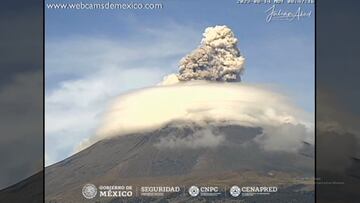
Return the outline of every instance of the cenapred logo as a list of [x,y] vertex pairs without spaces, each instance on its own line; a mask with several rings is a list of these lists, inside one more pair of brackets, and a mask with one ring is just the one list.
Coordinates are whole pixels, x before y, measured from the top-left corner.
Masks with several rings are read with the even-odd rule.
[[85,198],[87,199],[91,199],[95,197],[97,193],[97,189],[95,185],[91,184],[86,184],[82,189],[82,193]]
[[198,196],[200,191],[198,187],[196,186],[191,186],[188,191],[190,195],[194,197]]
[[235,185],[236,186],[232,186],[230,189],[230,195],[234,197],[238,197],[240,195],[241,191],[240,187],[239,187]]

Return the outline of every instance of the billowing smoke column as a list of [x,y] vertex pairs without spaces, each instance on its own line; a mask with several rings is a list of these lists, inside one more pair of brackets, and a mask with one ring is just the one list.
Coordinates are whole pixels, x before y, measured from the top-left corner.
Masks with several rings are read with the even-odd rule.
[[203,38],[200,46],[191,53],[183,58],[180,62],[179,69],[178,80],[182,81],[197,80],[226,81],[229,82],[241,80],[240,76],[244,69],[244,59],[241,55],[237,47],[237,40],[235,37],[233,32],[226,26],[217,26],[213,27],[208,27],[203,34]]

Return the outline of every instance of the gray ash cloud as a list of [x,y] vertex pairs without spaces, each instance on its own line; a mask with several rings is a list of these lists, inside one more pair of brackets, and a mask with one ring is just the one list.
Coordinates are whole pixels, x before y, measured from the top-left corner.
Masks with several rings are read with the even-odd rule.
[[179,66],[179,74],[177,74],[178,80],[182,81],[197,80],[224,81],[228,82],[241,81],[241,77],[240,77],[244,70],[244,58],[237,47],[237,43],[238,41],[231,29],[225,26],[206,27],[200,46],[182,59],[181,60]]

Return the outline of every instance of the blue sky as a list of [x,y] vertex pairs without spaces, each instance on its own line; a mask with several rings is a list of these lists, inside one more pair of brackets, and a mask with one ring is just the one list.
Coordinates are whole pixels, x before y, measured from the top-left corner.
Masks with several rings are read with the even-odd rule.
[[[46,20],[45,25],[46,42],[45,49],[46,99],[46,163],[50,164],[61,160],[72,154],[79,143],[94,134],[104,111],[112,98],[127,91],[156,84],[166,75],[177,71],[177,63],[185,55],[198,46],[205,28],[216,25],[226,25],[232,29],[239,41],[238,47],[246,60],[243,82],[248,83],[268,85],[286,94],[299,106],[309,112],[314,112],[314,16],[291,21],[273,21],[269,23],[265,21],[267,15],[265,11],[272,5],[238,5],[235,0],[223,1],[189,0],[167,1],[146,1],[150,2],[162,2],[164,7],[159,10],[57,10],[45,9]],[[295,10],[300,6],[283,4],[277,7],[285,10]],[[314,10],[313,5],[300,5],[304,11]],[[60,1],[46,1],[46,3],[59,3]],[[98,3],[103,1],[85,1]],[[74,3],[75,1],[61,1]]]

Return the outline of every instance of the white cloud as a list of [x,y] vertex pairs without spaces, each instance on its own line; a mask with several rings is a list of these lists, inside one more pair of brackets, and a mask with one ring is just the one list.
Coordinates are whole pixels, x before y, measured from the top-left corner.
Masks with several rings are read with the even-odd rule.
[[291,151],[296,150],[302,145],[303,140],[311,141],[313,136],[313,125],[312,116],[293,106],[284,96],[257,86],[246,85],[237,83],[226,83],[199,81],[195,82],[183,82],[173,85],[163,85],[131,92],[118,97],[108,111],[96,135],[86,142],[79,148],[84,147],[97,141],[105,138],[137,132],[143,132],[157,129],[173,121],[186,121],[195,122],[200,125],[205,124],[208,122],[231,123],[253,127],[263,127],[265,138],[257,140],[264,145],[264,149],[275,150],[287,150]]
[[223,143],[225,140],[225,136],[221,134],[213,132],[214,131],[210,128],[207,128],[196,131],[194,134],[184,137],[178,137],[175,133],[174,135],[170,133],[167,137],[162,137],[156,145],[159,149],[168,148],[207,148],[216,147]]
[[[45,124],[47,165],[61,160],[72,154],[76,146],[83,140],[93,135],[99,124],[101,115],[114,96],[132,89],[140,88],[156,84],[162,77],[177,67],[170,65],[172,61],[177,61],[180,57],[193,48],[191,39],[196,42],[194,29],[175,26],[162,29],[145,29],[140,40],[136,37],[131,40],[88,37],[75,37],[68,39],[46,41],[46,73]],[[174,41],[175,37],[181,40]]]

